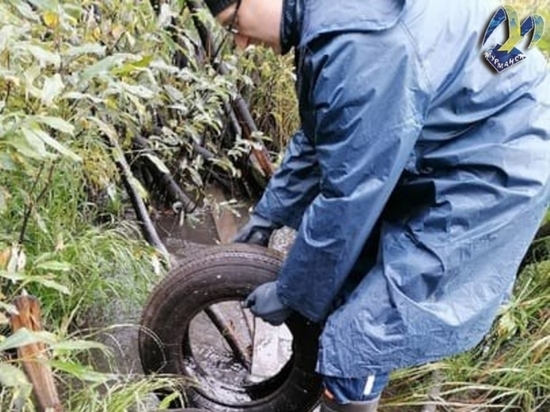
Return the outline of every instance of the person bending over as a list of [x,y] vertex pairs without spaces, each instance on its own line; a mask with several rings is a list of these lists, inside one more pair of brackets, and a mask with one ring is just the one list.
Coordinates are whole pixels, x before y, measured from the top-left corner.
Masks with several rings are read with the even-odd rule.
[[526,59],[499,74],[484,61],[481,41],[488,19],[498,10],[499,1],[459,0],[205,0],[208,7],[219,23],[231,31],[238,48],[260,43],[284,54],[294,49],[301,126],[289,143],[282,164],[269,182],[248,223],[240,230],[235,241],[266,244],[273,229],[286,225],[298,230],[296,238],[276,281],[261,285],[245,300],[254,314],[273,324],[282,324],[293,310],[324,327],[319,342],[317,370],[322,376],[326,390],[322,400],[322,411],[374,411],[392,370],[434,361],[473,348],[489,330],[500,306],[509,296],[519,264],[547,210],[550,188],[550,88],[545,59],[537,49],[529,50]]

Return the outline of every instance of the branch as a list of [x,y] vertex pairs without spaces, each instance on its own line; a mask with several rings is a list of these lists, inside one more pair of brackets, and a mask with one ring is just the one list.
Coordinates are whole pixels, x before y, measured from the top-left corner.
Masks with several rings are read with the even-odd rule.
[[[151,167],[154,174],[159,178],[160,182],[168,192],[172,198],[178,199],[182,203],[183,209],[185,213],[191,213],[195,210],[197,206],[183,191],[171,175],[160,170],[151,159],[146,158],[148,163]],[[147,139],[140,136],[134,137],[134,143],[140,151],[151,154],[154,154],[152,150],[148,148]],[[203,155],[208,159],[214,157],[214,155],[204,149]],[[166,169],[168,169],[162,160],[157,155],[157,161]]]
[[[39,194],[34,201],[30,200],[26,208],[24,216],[18,244],[22,246],[24,239],[25,235],[28,224],[28,222],[36,204],[43,198],[50,186],[52,179],[53,172],[55,165],[52,165],[49,171],[46,185]],[[35,191],[39,181],[44,168],[44,163],[42,163],[40,167],[37,175],[30,192],[31,197],[34,191]]]
[[151,220],[144,202],[133,183],[135,179],[128,163],[121,148],[115,139],[105,135],[106,140],[113,150],[114,154],[114,160],[121,177],[124,186],[130,198],[133,207],[135,211],[143,233],[146,240],[165,256],[167,262],[170,262],[170,256],[165,246],[161,240]]

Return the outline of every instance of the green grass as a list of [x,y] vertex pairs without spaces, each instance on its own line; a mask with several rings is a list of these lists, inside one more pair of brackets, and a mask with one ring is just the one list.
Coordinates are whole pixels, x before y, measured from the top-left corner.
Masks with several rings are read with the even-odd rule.
[[527,267],[519,277],[511,300],[498,317],[491,332],[477,348],[454,358],[421,367],[395,372],[386,399],[387,410],[398,410],[408,407],[427,404],[427,395],[433,387],[433,377],[435,372],[439,375],[442,383],[437,398],[432,400],[444,411],[501,411],[544,412],[550,403],[550,262],[541,262]]

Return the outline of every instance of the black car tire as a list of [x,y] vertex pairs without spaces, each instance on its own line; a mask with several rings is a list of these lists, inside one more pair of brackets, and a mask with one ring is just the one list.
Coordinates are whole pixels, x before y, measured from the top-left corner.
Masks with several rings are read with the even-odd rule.
[[[212,384],[212,378],[201,374],[200,368],[188,366],[193,361],[188,338],[188,328],[193,318],[208,306],[223,301],[241,301],[256,287],[263,283],[275,280],[283,260],[282,255],[275,251],[252,245],[232,244],[205,248],[195,255],[182,261],[153,291],[143,311],[139,336],[139,351],[144,373],[172,374],[197,380],[199,384],[188,386],[182,391],[190,406],[216,412],[306,412],[312,410],[317,403],[321,393],[321,377],[314,372],[317,358],[318,339],[320,331],[319,326],[296,314],[291,316],[286,324],[293,336],[292,357],[276,375],[262,382],[247,387]],[[235,399],[241,392],[246,393],[247,399],[229,402],[224,399]]]

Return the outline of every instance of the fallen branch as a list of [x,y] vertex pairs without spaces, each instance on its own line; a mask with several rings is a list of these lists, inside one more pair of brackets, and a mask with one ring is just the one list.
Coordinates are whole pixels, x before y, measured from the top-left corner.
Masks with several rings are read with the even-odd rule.
[[[39,342],[32,344],[28,344],[17,349],[19,359],[22,361],[23,367],[33,387],[33,392],[36,399],[37,408],[40,412],[48,410],[58,412],[62,412],[62,408],[55,384],[52,371],[50,367],[47,363],[47,355],[45,343]],[[25,328],[31,331],[38,332],[42,330],[40,306],[39,301],[35,298],[31,296],[19,296],[13,303],[19,313],[16,315],[12,315],[10,321],[13,332]]]
[[167,262],[171,262],[169,253],[160,238],[155,228],[147,211],[147,207],[133,183],[135,179],[129,165],[126,160],[124,154],[117,141],[112,137],[104,135],[113,151],[114,160],[120,175],[124,186],[130,198],[130,200],[135,211],[143,233],[146,240],[165,256]]
[[[156,177],[155,183],[159,183],[165,188],[172,199],[176,199],[180,201],[185,213],[191,213],[196,209],[197,205],[186,195],[178,184],[170,174],[162,171],[150,158],[146,157],[149,167],[149,171]],[[155,155],[147,146],[147,140],[142,137],[136,137],[134,140],[134,145],[140,152]],[[164,169],[169,170],[159,157],[156,156],[157,161]],[[209,152],[203,155],[206,159],[210,159],[215,156]]]

